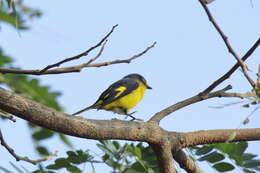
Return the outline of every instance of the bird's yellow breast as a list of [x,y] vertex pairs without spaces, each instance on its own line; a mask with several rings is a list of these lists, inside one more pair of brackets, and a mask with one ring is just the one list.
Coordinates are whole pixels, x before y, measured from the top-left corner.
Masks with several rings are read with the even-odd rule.
[[[129,110],[136,106],[139,101],[141,101],[144,95],[144,93],[147,88],[144,84],[140,83],[137,89],[136,89],[129,94],[120,98],[121,99],[116,100],[113,102],[107,105],[100,109],[110,110],[117,107],[122,108],[128,110]],[[121,88],[122,90],[124,89],[122,88]]]

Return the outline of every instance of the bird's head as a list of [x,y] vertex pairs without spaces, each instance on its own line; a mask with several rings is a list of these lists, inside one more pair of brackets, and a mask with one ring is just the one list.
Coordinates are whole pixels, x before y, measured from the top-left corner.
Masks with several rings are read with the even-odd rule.
[[152,87],[150,87],[147,83],[146,79],[142,76],[140,74],[134,73],[132,74],[130,74],[124,77],[125,78],[130,78],[138,81],[139,82],[143,83],[147,88],[148,89],[152,89]]

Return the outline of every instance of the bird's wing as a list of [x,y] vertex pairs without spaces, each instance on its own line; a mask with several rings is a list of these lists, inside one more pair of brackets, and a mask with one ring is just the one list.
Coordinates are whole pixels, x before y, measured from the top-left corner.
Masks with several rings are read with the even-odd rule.
[[98,108],[102,108],[102,107],[115,101],[116,100],[120,99],[120,98],[129,94],[137,88],[139,84],[134,80],[130,79],[122,79],[114,83],[107,89],[101,94],[99,98],[94,105],[94,106]]

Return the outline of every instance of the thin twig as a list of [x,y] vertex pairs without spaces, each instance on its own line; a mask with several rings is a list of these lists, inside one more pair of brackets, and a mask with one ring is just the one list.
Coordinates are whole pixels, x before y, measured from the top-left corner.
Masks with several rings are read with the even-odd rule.
[[[136,59],[140,57],[146,53],[156,45],[156,42],[155,42],[150,46],[148,47],[143,51],[127,59],[117,60],[105,62],[88,64],[88,62],[83,64],[61,68],[57,68],[50,70],[48,70],[42,73],[40,71],[42,70],[24,70],[20,69],[4,68],[0,68],[0,73],[6,73],[23,74],[38,75],[57,74],[65,73],[80,72],[83,68],[96,67],[108,66],[108,65],[124,63],[130,63],[131,61]],[[94,59],[95,60],[96,56]]]
[[99,58],[102,54],[104,50],[105,46],[107,42],[107,40],[106,40],[101,47],[100,51],[98,53],[95,57],[91,59],[86,63],[87,65],[90,64]]
[[122,63],[129,63],[133,60],[137,58],[142,56],[143,55],[151,49],[156,45],[156,42],[155,42],[150,46],[148,47],[143,51],[127,59],[121,60],[116,60],[108,62],[105,62],[93,64],[89,64],[87,63],[76,66],[73,66],[80,71],[82,68],[89,67],[98,67],[105,66],[113,64]]
[[[216,87],[221,83],[230,77],[239,67],[239,63],[237,62],[231,69],[218,79],[215,81],[208,87],[203,91],[199,94],[202,96],[205,95],[209,93]],[[244,61],[249,58],[260,44],[260,38],[258,38],[258,39],[253,45],[242,58],[243,62]]]
[[220,27],[215,20],[207,6],[203,1],[204,0],[199,0],[200,3],[204,9],[210,21],[218,32],[222,38],[228,50],[235,58],[239,64],[242,69],[244,75],[253,88],[255,88],[255,83],[250,77],[247,72],[247,68],[245,64],[242,60],[236,53],[232,47],[229,41],[227,36],[224,33]]
[[104,41],[107,40],[108,37],[112,34],[114,30],[118,25],[114,25],[109,33],[104,37],[95,45],[91,47],[85,51],[77,55],[72,57],[66,58],[65,59],[54,64],[49,65],[41,70],[40,69],[40,73],[43,73],[48,70],[54,67],[57,67],[64,63],[74,60],[81,58],[83,56],[87,56],[89,53],[90,52],[100,46],[101,46]]
[[[257,82],[256,89],[260,90],[258,89],[260,89],[260,64],[259,64],[257,76]],[[259,90],[259,95],[260,95],[260,91]]]
[[193,97],[186,99],[168,107],[159,112],[158,112],[154,115],[152,117],[148,122],[153,122],[158,123],[164,118],[168,115],[175,111],[187,106],[201,101],[204,100],[211,98],[218,97],[224,97],[225,91],[232,89],[232,87],[233,86],[229,85],[224,88],[215,92],[210,93],[202,97],[199,94]]
[[16,122],[16,119],[11,115],[0,112],[0,117],[2,117],[2,118],[11,120],[12,122]]
[[0,130],[0,142],[3,147],[7,149],[6,150],[17,160],[15,161],[21,161],[19,160],[25,161],[32,164],[36,165],[38,163],[49,160],[54,157],[57,156],[58,152],[59,151],[56,151],[53,153],[47,156],[37,160],[33,160],[28,158],[29,157],[22,157],[18,155],[13,151],[15,150],[11,148],[5,141],[2,134],[1,129]]

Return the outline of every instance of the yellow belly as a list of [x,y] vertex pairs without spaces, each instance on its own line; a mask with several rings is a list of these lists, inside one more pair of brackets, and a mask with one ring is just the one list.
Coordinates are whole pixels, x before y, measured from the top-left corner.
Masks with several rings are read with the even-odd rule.
[[141,101],[144,95],[144,91],[146,90],[146,86],[142,84],[139,84],[139,87],[131,93],[107,105],[100,109],[110,110],[114,108],[122,108],[128,110],[129,110],[136,106],[139,101]]

